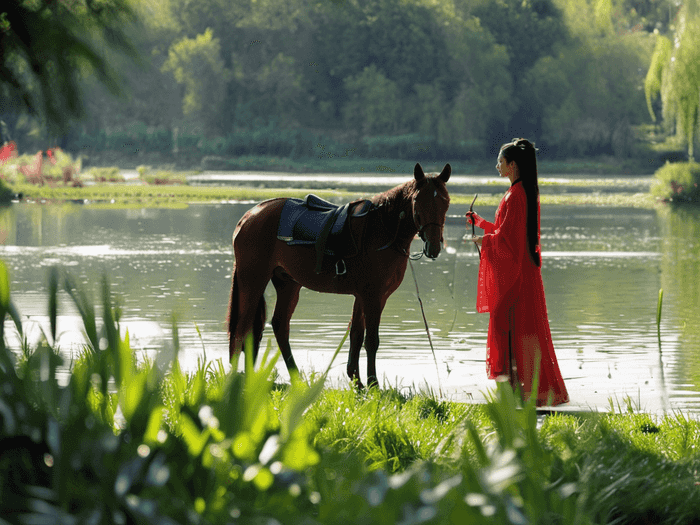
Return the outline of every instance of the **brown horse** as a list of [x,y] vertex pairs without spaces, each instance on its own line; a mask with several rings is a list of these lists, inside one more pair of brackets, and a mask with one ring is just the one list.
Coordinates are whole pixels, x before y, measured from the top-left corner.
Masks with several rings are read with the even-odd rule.
[[355,296],[350,333],[350,350],[346,373],[362,389],[359,372],[359,357],[363,341],[367,354],[368,385],[377,385],[376,356],[379,344],[379,323],[386,301],[402,282],[408,262],[411,243],[417,233],[424,242],[423,255],[433,259],[439,255],[443,238],[443,230],[450,199],[446,185],[451,173],[450,165],[446,164],[439,176],[427,177],[420,165],[416,163],[413,179],[372,198],[369,212],[360,217],[351,217],[346,224],[357,244],[357,253],[345,260],[343,272],[338,272],[332,264],[326,264],[318,271],[317,249],[310,245],[291,245],[278,238],[278,226],[286,198],[273,199],[260,203],[246,213],[238,223],[233,234],[234,263],[228,325],[230,357],[242,350],[246,336],[252,334],[254,360],[261,340],[266,317],[264,292],[271,279],[278,294],[271,324],[279,347],[288,369],[297,370],[289,345],[290,319],[298,302],[301,286],[320,292],[351,295]]

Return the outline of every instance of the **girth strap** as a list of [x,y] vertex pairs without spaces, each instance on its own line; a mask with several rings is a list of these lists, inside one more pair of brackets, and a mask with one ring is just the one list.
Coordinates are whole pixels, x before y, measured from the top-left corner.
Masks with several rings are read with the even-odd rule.
[[350,204],[346,204],[337,208],[329,219],[325,223],[320,231],[318,239],[315,245],[316,253],[316,264],[315,271],[317,274],[321,272],[323,259],[329,234],[332,231],[333,227],[341,216],[347,216],[348,211]]

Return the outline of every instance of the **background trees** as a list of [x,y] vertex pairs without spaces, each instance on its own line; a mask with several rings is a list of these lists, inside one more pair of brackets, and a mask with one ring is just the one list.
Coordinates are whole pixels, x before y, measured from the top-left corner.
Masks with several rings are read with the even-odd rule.
[[[328,137],[351,149],[382,136],[418,136],[455,154],[472,155],[463,145],[479,143],[484,155],[512,136],[527,136],[540,143],[542,154],[553,157],[606,154],[624,157],[634,154],[634,127],[648,121],[643,88],[655,41],[653,30],[667,31],[676,11],[671,0],[323,0],[245,0],[233,2],[222,0],[133,0],[133,10],[138,20],[124,30],[144,60],[141,68],[117,58],[110,63],[124,75],[129,97],[118,101],[85,75],[80,85],[89,87],[87,119],[65,136],[65,142],[75,150],[102,147],[92,137],[131,134],[136,127],[171,139],[177,126],[181,137],[191,133],[193,147],[203,154],[201,137],[221,137],[220,145],[257,130],[303,130]],[[217,152],[231,155],[233,150],[222,145]],[[7,104],[0,111],[7,121]]]
[[686,0],[680,7],[678,14],[666,31],[656,30],[656,44],[651,63],[645,81],[645,90],[649,111],[656,122],[658,115],[653,103],[659,96],[662,104],[662,114],[665,125],[670,132],[675,132],[686,145],[689,159],[694,161],[694,145],[697,140],[700,110],[700,2],[696,0]]

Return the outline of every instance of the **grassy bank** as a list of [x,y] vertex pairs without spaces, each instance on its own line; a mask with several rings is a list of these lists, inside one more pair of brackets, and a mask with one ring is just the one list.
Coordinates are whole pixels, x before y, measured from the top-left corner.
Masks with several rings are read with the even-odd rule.
[[[170,185],[147,186],[118,184],[106,184],[79,188],[58,186],[54,187],[47,186],[21,185],[14,186],[14,191],[21,194],[24,201],[45,202],[55,202],[70,201],[98,206],[184,206],[195,203],[246,202],[256,202],[275,197],[291,197],[302,198],[310,192],[335,202],[343,202],[369,196],[364,192],[341,189],[267,188],[244,186],[204,186]],[[617,206],[621,207],[650,208],[656,204],[654,197],[647,193],[625,192],[589,192],[578,193],[541,194],[541,204],[548,205]],[[492,193],[479,193],[479,200],[482,205],[497,205],[503,194],[502,188],[494,188]],[[463,194],[452,190],[450,201],[454,204],[470,204],[473,198],[473,193]]]
[[[55,150],[50,161],[41,161],[41,155],[27,155],[11,159],[0,167],[0,176],[9,189],[7,194],[21,196],[22,200],[37,202],[72,202],[103,206],[185,206],[191,203],[259,201],[274,197],[302,197],[311,191],[327,199],[340,202],[369,196],[366,192],[350,184],[332,189],[320,188],[303,181],[287,183],[285,188],[272,187],[273,183],[252,182],[241,185],[200,186],[187,184],[187,176],[197,173],[193,171],[178,171],[141,165],[134,167],[134,173],[127,179],[123,171],[115,167],[81,167],[80,163],[59,150]],[[558,204],[602,206],[606,205],[649,208],[656,203],[647,190],[648,183],[640,184],[640,178],[625,176],[624,165],[608,160],[592,161],[543,162],[540,169],[543,175],[541,190],[543,204]],[[241,157],[229,161],[231,171],[282,171],[286,173],[317,171],[327,173],[342,172],[392,175],[404,173],[409,178],[414,166],[414,161],[382,159],[324,158],[304,163],[272,157]],[[483,173],[494,177],[492,182],[450,186],[453,204],[470,203],[474,193],[479,193],[482,204],[497,204],[505,188],[496,178],[492,162],[458,162],[453,165],[453,173],[464,175]],[[559,175],[595,173],[601,176],[568,179],[546,178],[547,172]],[[437,173],[445,163],[424,163],[424,170]]]
[[[485,405],[464,405],[439,399],[431,392],[376,390],[362,391],[325,389],[325,373],[306,381],[294,376],[288,386],[270,380],[278,357],[268,348],[254,372],[249,354],[242,374],[235,361],[229,372],[223,362],[202,362],[192,375],[179,369],[177,325],[158,356],[138,362],[128,339],[118,328],[119,314],[106,279],[98,288],[100,300],[95,303],[89,290],[77,285],[70,276],[51,270],[48,283],[50,332],[37,348],[6,349],[0,336],[0,516],[9,523],[245,523],[490,523],[661,523],[694,524],[700,514],[700,423],[677,413],[660,418],[638,413],[559,415],[538,415],[533,405],[521,405],[504,383]],[[82,318],[89,343],[72,363],[66,363],[51,343],[55,332],[59,289],[70,296]],[[5,267],[0,263],[0,318],[10,317],[21,332],[22,325],[12,304]],[[69,366],[68,380],[59,382],[57,372]]]
[[[453,171],[462,174],[494,174],[496,158],[474,158],[470,160],[457,160],[447,157],[439,161],[417,158],[393,158],[389,156],[367,156],[336,154],[320,151],[318,155],[298,158],[269,155],[244,155],[236,157],[198,157],[191,159],[158,154],[138,156],[130,160],[121,153],[116,152],[90,156],[90,166],[109,166],[118,165],[125,169],[134,169],[143,165],[149,165],[160,169],[171,170],[175,169],[195,171],[204,170],[235,171],[279,171],[293,173],[411,173],[416,162],[420,162],[426,170],[439,172],[446,161],[453,165]],[[612,157],[550,160],[540,160],[538,164],[540,174],[636,175],[653,174],[655,169],[660,166],[659,160],[644,158],[620,159]]]

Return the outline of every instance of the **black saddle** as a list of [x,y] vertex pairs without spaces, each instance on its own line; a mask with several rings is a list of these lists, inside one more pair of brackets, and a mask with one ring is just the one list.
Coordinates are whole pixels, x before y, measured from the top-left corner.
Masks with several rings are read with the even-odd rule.
[[347,225],[350,216],[359,217],[366,215],[372,207],[371,201],[365,200],[356,201],[342,205],[336,205],[311,194],[302,199],[288,198],[283,207],[278,228],[278,239],[285,241],[289,245],[315,245],[317,254],[315,271],[320,274],[324,255],[333,256],[336,260],[336,273],[341,276],[346,271],[344,259],[356,255],[357,248]]

